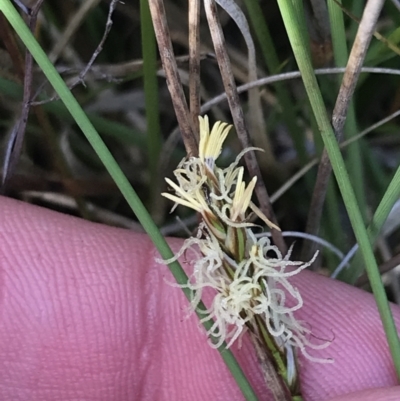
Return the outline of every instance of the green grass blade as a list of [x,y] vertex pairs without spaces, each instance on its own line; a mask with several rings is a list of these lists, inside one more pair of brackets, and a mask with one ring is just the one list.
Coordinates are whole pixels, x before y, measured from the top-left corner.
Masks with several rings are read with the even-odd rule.
[[375,258],[363,220],[357,202],[344,162],[329,119],[326,110],[306,47],[302,39],[302,34],[298,27],[297,17],[292,0],[277,0],[294,54],[315,116],[337,180],[348,214],[363,257],[367,272],[386,334],[397,374],[400,379],[400,344],[397,332]]
[[[127,202],[150,237],[163,258],[167,259],[172,257],[173,253],[137,195],[115,160],[78,103],[24,22],[9,0],[1,0],[0,9],[30,52],[41,69],[90,143],[114,180]],[[243,394],[247,400],[257,400],[255,393],[230,350],[226,350],[222,346],[220,353],[236,381]],[[168,265],[178,284],[186,284],[188,279],[179,262]],[[204,327],[209,331],[213,322],[205,322]],[[182,289],[189,300],[191,296],[189,289]],[[204,304],[199,306],[204,309]]]

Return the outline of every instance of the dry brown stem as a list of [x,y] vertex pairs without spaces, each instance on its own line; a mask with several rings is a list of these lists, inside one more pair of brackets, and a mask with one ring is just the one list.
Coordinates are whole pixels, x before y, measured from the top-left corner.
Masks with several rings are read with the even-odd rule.
[[189,78],[190,113],[197,137],[199,136],[199,124],[198,117],[200,113],[200,0],[189,0]]
[[[243,111],[241,105],[235,81],[232,72],[230,60],[226,49],[224,37],[218,15],[216,4],[214,0],[205,0],[205,9],[218,63],[232,116],[237,133],[239,139],[243,148],[251,146],[248,132],[245,124]],[[268,193],[263,182],[259,166],[254,152],[250,151],[245,154],[245,162],[251,176],[257,176],[257,182],[255,191],[260,204],[260,208],[270,221],[277,225],[277,221],[270,202]],[[287,247],[279,230],[272,229],[273,240],[283,254],[286,254]]]
[[198,152],[198,143],[186,100],[184,95],[181,81],[179,76],[167,23],[165,10],[163,0],[151,0],[149,4],[153,22],[156,37],[164,70],[166,75],[166,79],[168,87],[170,93],[180,129],[188,156],[196,156]]

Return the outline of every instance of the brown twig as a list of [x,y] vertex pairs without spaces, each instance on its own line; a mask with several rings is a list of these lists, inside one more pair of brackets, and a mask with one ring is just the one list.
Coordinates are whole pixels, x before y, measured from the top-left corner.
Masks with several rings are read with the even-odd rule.
[[189,18],[188,16],[189,24],[189,91],[190,113],[197,137],[199,134],[199,124],[198,117],[200,113],[200,0],[189,0]]
[[[86,204],[82,197],[91,195],[90,194],[80,193],[68,165],[65,160],[64,156],[60,150],[54,132],[55,132],[45,111],[41,106],[31,107],[36,117],[48,146],[47,152],[60,178],[55,179],[61,181],[54,185],[49,181],[46,190],[53,190],[56,188],[61,191],[65,191],[73,196],[82,216],[89,219],[91,216],[87,209]],[[14,68],[20,81],[25,81],[24,61],[20,50],[6,20],[4,25],[0,22],[0,35],[3,40],[12,60]],[[21,188],[15,185],[15,181],[14,177],[21,182],[20,175],[16,177],[13,172],[13,181],[7,183],[7,188],[19,192]],[[33,14],[36,19],[39,10],[34,9],[29,9],[29,15]],[[8,151],[16,149],[11,140],[8,146]],[[3,173],[11,177],[10,170],[5,169]],[[35,21],[31,21],[31,29],[34,30]],[[27,179],[24,188],[31,185]],[[19,158],[19,154],[15,153],[16,163]],[[32,106],[32,102],[25,103],[26,106]],[[2,175],[2,180],[7,179],[7,176]],[[87,182],[85,187],[85,191],[88,186]],[[22,146],[22,142],[16,145]],[[1,14],[0,18],[5,18]],[[12,170],[15,166],[11,166]],[[34,180],[32,176],[30,179]]]
[[[375,30],[376,23],[385,0],[369,0],[365,8],[348,61],[333,113],[332,118],[332,123],[338,143],[343,138],[343,130],[346,119],[348,108],[354,92],[355,88],[368,47]],[[324,150],[321,159],[310,207],[306,228],[306,232],[313,235],[318,235],[323,208],[328,184],[332,169],[330,161],[326,150]],[[308,260],[315,252],[317,246],[315,243],[305,244],[302,254],[303,260]]]
[[[7,144],[3,165],[3,170],[1,191],[4,192],[8,181],[14,171],[20,156],[29,115],[32,88],[33,74],[33,58],[30,52],[27,49],[25,56],[25,69],[24,82],[23,101],[20,116],[13,128]],[[37,18],[43,0],[38,0],[32,9],[30,9],[29,18],[29,29],[33,32],[36,26]]]
[[[110,4],[105,29],[102,37],[99,43],[85,67],[79,74],[77,78],[69,85],[69,89],[71,90],[80,83],[84,85],[84,79],[87,74],[92,67],[96,59],[103,49],[104,44],[108,36],[113,24],[112,17],[114,11],[116,7],[119,0],[112,0]],[[58,100],[60,96],[56,95],[48,99],[41,101],[32,101],[31,104],[33,106],[37,106],[53,101]],[[40,91],[38,91],[35,96],[36,99]]]
[[[225,41],[220,22],[215,1],[213,0],[206,0],[204,1],[207,18],[216,55],[233,120],[240,141],[243,148],[250,147],[249,135],[245,124],[243,112],[235,82],[233,77],[230,60],[225,47]],[[257,182],[255,190],[262,211],[270,221],[277,225],[277,220],[273,211],[261,174],[254,152],[252,151],[246,153],[244,157],[249,173],[253,176],[257,176]],[[280,232],[276,229],[272,229],[272,236],[275,243],[284,255],[287,249],[283,238]]]
[[[248,93],[248,129],[252,143],[257,147],[262,148],[264,152],[263,154],[259,153],[257,155],[258,164],[261,170],[270,174],[278,169],[276,161],[268,135],[261,102],[261,96],[259,88],[252,88]],[[236,3],[229,0],[215,0],[218,5],[228,13],[239,29],[246,44],[247,50],[247,72],[248,82],[253,82],[257,80],[257,70],[256,51],[253,39],[251,35],[249,26],[245,15],[241,8]]]
[[343,129],[346,119],[347,112],[365,57],[369,44],[374,33],[376,24],[385,0],[369,0],[365,8],[353,46],[351,51],[335,106],[332,118],[332,122],[336,136],[340,139],[343,134]]
[[108,36],[113,24],[112,16],[115,8],[120,0],[112,0],[109,7],[106,25],[103,35],[97,47],[86,66],[80,74],[76,81],[72,85],[73,87],[79,83],[84,83],[84,78],[92,66],[94,62],[103,49],[103,46]]
[[192,121],[190,117],[188,106],[184,95],[181,81],[178,72],[171,40],[167,24],[166,15],[163,0],[151,0],[149,4],[158,45],[163,66],[166,76],[167,85],[170,93],[186,150],[188,156],[197,156],[198,152],[198,143]]

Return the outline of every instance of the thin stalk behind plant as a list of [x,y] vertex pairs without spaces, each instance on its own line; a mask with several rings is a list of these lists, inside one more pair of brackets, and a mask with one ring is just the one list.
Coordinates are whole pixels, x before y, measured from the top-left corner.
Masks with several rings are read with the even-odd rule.
[[[9,0],[1,0],[0,9],[25,45],[32,54],[35,60],[65,105],[103,163],[105,167],[117,185],[129,205],[148,234],[163,258],[167,259],[173,257],[173,253],[137,195],[115,160],[78,103],[60,76]],[[229,350],[224,349],[221,355],[235,379],[246,400],[257,400],[255,393],[233,355]],[[179,284],[187,283],[188,278],[178,262],[174,262],[170,266],[171,273]],[[212,322],[204,322],[203,324],[206,330],[211,330]],[[191,299],[191,291],[183,288],[186,298]],[[205,309],[204,305],[200,303],[199,307]]]
[[[265,64],[266,64],[271,75],[279,72],[281,65],[278,58],[273,41],[263,14],[260,4],[255,0],[245,0],[244,2],[248,10],[249,18],[258,41]],[[299,127],[296,121],[295,107],[285,86],[281,83],[276,83],[274,86],[276,90],[283,119],[288,128],[290,134],[301,162],[304,163],[307,161],[307,155],[305,145],[304,136],[299,134]]]
[[[147,132],[147,157],[150,174],[150,200],[151,210],[155,208],[155,204],[154,200],[157,199],[157,189],[160,183],[158,177],[158,162],[160,154],[162,142],[161,137],[161,129],[159,119],[159,105],[157,75],[157,52],[155,36],[149,7],[148,0],[141,0],[140,4],[141,18],[141,31],[143,64],[143,70]],[[156,213],[153,210],[153,215]]]
[[[332,36],[334,56],[336,66],[341,67],[346,65],[349,55],[346,37],[345,24],[344,25],[343,11],[337,3],[341,3],[341,0],[328,0],[328,6]],[[348,147],[347,155],[348,155],[347,161],[350,177],[355,193],[364,221],[367,221],[367,204],[365,194],[364,175],[360,142],[356,141]],[[355,136],[358,131],[354,99],[350,103],[346,122],[344,128],[345,139],[349,139]],[[370,159],[364,158],[365,162],[368,163]]]

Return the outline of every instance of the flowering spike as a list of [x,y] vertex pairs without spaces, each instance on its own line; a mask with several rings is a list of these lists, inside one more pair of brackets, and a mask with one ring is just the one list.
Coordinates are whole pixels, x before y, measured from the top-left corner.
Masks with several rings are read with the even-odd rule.
[[253,177],[247,186],[243,179],[244,167],[238,167],[239,159],[249,149],[245,149],[228,168],[222,169],[215,164],[231,126],[225,123],[217,122],[210,131],[208,117],[199,117],[200,131],[199,158],[193,157],[183,160],[174,172],[178,185],[166,177],[166,181],[176,194],[163,193],[162,195],[175,202],[193,209],[201,214],[202,220],[196,237],[187,239],[181,250],[169,263],[176,259],[189,249],[195,251],[195,256],[192,276],[185,286],[193,291],[191,310],[197,309],[204,288],[212,288],[216,293],[210,308],[204,312],[203,321],[213,320],[212,326],[206,333],[215,340],[211,345],[217,348],[226,341],[228,348],[249,329],[253,333],[259,333],[257,340],[263,342],[272,354],[280,373],[290,388],[295,388],[297,379],[296,349],[311,361],[324,362],[333,362],[329,359],[318,358],[309,354],[309,349],[316,350],[326,347],[329,343],[319,345],[310,341],[310,329],[296,318],[294,313],[304,305],[299,291],[290,281],[291,277],[312,264],[316,257],[306,263],[290,260],[292,247],[284,257],[268,237],[256,238],[251,228],[255,225],[248,221],[249,209],[269,226],[279,230],[251,201],[257,178]]

